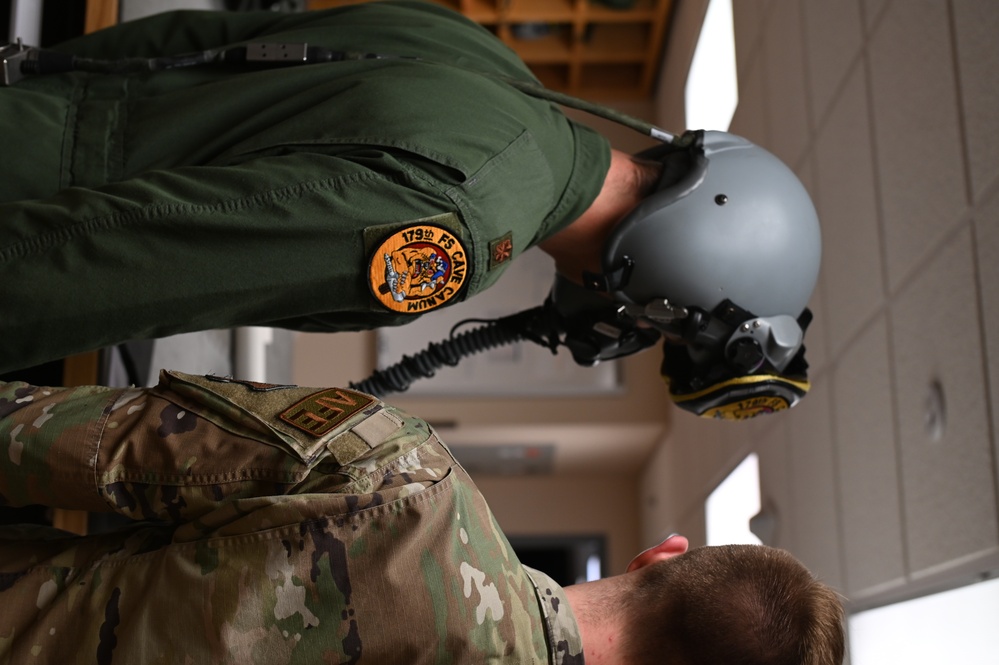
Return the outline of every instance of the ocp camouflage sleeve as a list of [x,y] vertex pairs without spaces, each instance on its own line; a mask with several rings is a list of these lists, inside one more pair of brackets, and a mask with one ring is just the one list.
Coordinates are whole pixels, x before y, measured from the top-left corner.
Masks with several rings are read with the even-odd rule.
[[0,384],[0,501],[14,506],[31,503],[117,512],[141,521],[117,532],[79,538],[41,527],[0,529],[0,662],[195,663],[581,663],[578,630],[561,588],[539,573],[528,574],[518,561],[477,489],[426,423],[357,391],[267,385],[166,372],[155,389],[39,388],[17,383]]
[[[9,450],[0,484],[0,495],[9,505],[41,504],[56,507],[118,512],[132,518],[189,522],[235,499],[263,495],[315,492],[357,491],[361,487],[346,488],[363,474],[348,464],[381,442],[361,436],[385,420],[400,428],[401,420],[370,397],[349,391],[240,383],[217,377],[197,377],[164,371],[160,385],[154,389],[40,388],[10,383],[0,393],[0,412]],[[288,410],[312,394],[311,402],[300,407],[305,426],[273,409]],[[393,446],[381,446],[373,462],[396,453]],[[355,431],[352,425],[369,419],[373,419]],[[309,425],[326,428],[314,433],[307,431]]]

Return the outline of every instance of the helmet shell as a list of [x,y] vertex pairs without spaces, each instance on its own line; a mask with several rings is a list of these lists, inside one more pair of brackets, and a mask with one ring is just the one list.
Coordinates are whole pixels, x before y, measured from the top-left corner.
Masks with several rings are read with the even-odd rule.
[[604,251],[604,269],[608,272],[630,257],[634,264],[629,280],[613,294],[618,300],[643,304],[655,299],[668,299],[671,303],[711,311],[726,298],[757,316],[785,314],[797,317],[807,305],[817,280],[821,256],[821,239],[817,213],[806,190],[791,170],[769,152],[732,133],[705,131],[704,148],[708,166],[703,178],[693,189],[669,185],[648,197],[618,224]]

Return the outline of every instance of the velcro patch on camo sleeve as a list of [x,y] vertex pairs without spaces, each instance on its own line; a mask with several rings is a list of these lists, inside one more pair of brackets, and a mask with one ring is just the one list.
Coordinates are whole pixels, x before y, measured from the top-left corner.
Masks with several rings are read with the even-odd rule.
[[412,222],[385,237],[370,254],[368,265],[368,284],[373,297],[383,306],[392,311],[410,314],[419,314],[446,304],[460,294],[469,273],[469,255],[457,234],[444,226],[437,224],[438,218],[454,218],[453,214],[449,214]]
[[350,461],[371,448],[359,437],[355,437],[360,445],[347,450],[332,450],[341,445],[332,441],[383,408],[378,400],[368,395],[345,389],[325,389],[257,383],[217,377],[194,376],[174,371],[166,371],[161,374],[160,387],[168,389],[189,401],[188,405],[199,415],[224,428],[272,444],[281,442],[282,446],[297,455],[302,462],[310,463],[327,449],[333,451],[338,462]]
[[367,395],[349,390],[336,388],[314,393],[297,403],[280,414],[281,420],[315,437],[320,437],[330,432],[353,415],[376,401]]
[[[282,420],[314,436],[318,436],[334,430],[341,424],[376,401],[367,395],[344,389],[329,389],[309,396],[280,414]],[[366,455],[403,426],[402,420],[383,409],[379,409],[328,441],[326,448],[337,462],[344,466]]]

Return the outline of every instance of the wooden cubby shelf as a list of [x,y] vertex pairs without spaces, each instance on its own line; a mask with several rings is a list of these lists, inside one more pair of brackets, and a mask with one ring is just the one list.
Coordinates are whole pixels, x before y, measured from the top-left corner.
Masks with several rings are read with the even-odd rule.
[[[627,99],[648,99],[652,94],[659,68],[672,0],[636,0],[626,9],[601,4],[596,0],[433,0],[461,13],[488,28],[517,53],[547,87],[583,98],[602,100]],[[354,4],[359,0],[309,0],[308,9],[319,9]]]

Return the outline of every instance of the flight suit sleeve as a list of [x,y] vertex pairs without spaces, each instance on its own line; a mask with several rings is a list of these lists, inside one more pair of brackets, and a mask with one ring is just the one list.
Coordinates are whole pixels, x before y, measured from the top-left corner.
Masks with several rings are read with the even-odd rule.
[[[273,503],[277,497],[311,494],[344,494],[375,499],[436,484],[453,462],[448,454],[421,455],[421,465],[401,463],[432,437],[428,425],[367,395],[344,389],[323,389],[253,383],[218,377],[200,377],[164,371],[158,386],[150,389],[66,388],[37,387],[18,382],[0,383],[0,503],[13,506],[39,505],[96,512],[116,512],[136,520],[192,522],[226,505],[235,513],[252,508],[257,500]],[[394,464],[397,468],[391,474],[378,471]]]
[[135,178],[91,189],[68,188],[47,199],[0,204],[4,233],[0,246],[0,340],[0,371],[24,367],[133,339],[162,337],[183,332],[258,324],[322,314],[329,327],[345,331],[399,322],[372,297],[369,273],[371,231],[447,216],[459,234],[462,228],[449,198],[410,174],[411,168],[389,153],[370,150],[360,155],[330,155],[312,152],[256,157],[234,165],[190,167],[150,172]]

